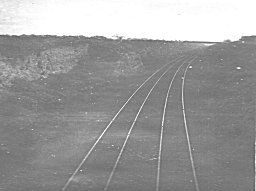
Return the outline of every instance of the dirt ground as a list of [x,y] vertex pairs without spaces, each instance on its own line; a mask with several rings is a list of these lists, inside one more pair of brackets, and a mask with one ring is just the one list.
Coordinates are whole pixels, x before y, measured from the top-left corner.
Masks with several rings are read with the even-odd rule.
[[[99,134],[135,89],[155,70],[172,59],[145,59],[143,69],[135,72],[130,75],[111,76],[109,62],[95,61],[80,62],[67,73],[51,74],[46,78],[40,78],[33,81],[15,80],[13,86],[1,91],[0,118],[0,190],[7,191],[50,191],[61,190],[65,183]],[[193,153],[200,189],[210,191],[222,190],[229,191],[251,191],[254,187],[255,90],[256,58],[256,46],[236,42],[219,44],[195,52],[199,56],[188,71],[185,83],[185,99],[187,119]],[[145,106],[130,140],[110,190],[154,190],[156,166],[156,157],[161,115],[165,93],[174,70],[171,70],[170,74],[161,81]],[[168,113],[164,142],[163,168],[161,177],[162,185],[161,190],[172,190],[176,191],[195,190],[193,180],[185,138],[181,109],[181,77],[186,67],[182,67],[175,81],[169,101]],[[88,162],[88,166],[83,168],[72,182],[68,190],[102,190],[106,176],[109,172],[120,149],[120,145],[123,139],[138,105],[142,101],[153,82],[152,80],[141,93],[137,95],[136,101],[127,108],[128,114],[120,118],[110,134],[103,140],[97,148],[99,155],[93,155]]]

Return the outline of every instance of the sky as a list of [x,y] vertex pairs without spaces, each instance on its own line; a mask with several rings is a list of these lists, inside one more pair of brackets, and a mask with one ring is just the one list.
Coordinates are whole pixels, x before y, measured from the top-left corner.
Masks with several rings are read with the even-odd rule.
[[0,34],[19,35],[25,34],[52,35],[69,35],[100,36],[113,37],[114,35],[123,36],[126,38],[145,38],[154,39],[177,40],[221,41],[229,39],[236,40],[242,36],[251,35],[256,35],[256,24],[255,20],[256,16],[256,0],[0,0]]

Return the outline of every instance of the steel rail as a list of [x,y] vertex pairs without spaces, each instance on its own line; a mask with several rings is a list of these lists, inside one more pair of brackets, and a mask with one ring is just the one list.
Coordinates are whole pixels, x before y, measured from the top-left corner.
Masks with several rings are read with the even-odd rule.
[[121,112],[130,101],[136,94],[148,81],[165,67],[172,64],[174,65],[176,62],[188,57],[183,55],[175,59],[169,63],[168,63],[164,65],[158,69],[145,80],[133,93],[122,106],[114,116],[98,137],[87,153],[79,164],[73,172],[69,178],[65,183],[61,190],[64,191],[65,191],[76,175],[81,167],[86,161],[89,157],[99,142],[110,127],[114,121]]
[[[115,172],[121,157],[124,151],[124,149],[127,143],[134,126],[143,108],[151,93],[155,87],[165,74],[170,71],[170,69],[175,65],[170,65],[167,70],[162,74],[154,84],[148,93],[140,107],[137,113],[129,130],[125,140],[122,146],[118,156],[110,174],[106,184],[104,188],[104,191],[107,191],[113,176]],[[185,61],[182,65],[185,63],[186,63]]]
[[[163,135],[165,122],[166,110],[170,93],[173,82],[176,76],[180,69],[185,63],[184,63],[177,69],[169,85],[168,90],[165,99],[165,101],[162,115],[161,126],[160,134],[159,145],[158,159],[157,168],[156,185],[156,191],[159,191],[160,183],[160,177],[161,163],[163,143]],[[190,60],[188,65],[189,65],[194,61],[196,57],[195,57]]]
[[184,102],[185,92],[184,88],[185,84],[185,80],[188,68],[190,65],[189,63],[185,70],[184,74],[182,78],[182,90],[181,97],[183,118],[185,131],[189,154],[191,166],[192,167],[193,175],[196,191],[200,191],[198,180],[197,176],[196,171],[195,165],[193,157],[191,144],[188,129],[186,117],[185,106],[185,100]]

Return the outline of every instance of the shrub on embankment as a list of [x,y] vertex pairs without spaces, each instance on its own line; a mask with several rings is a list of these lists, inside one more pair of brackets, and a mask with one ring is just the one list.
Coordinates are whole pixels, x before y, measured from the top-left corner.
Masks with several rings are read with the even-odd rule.
[[16,57],[18,58],[13,58],[2,56],[0,58],[0,84],[3,86],[10,86],[13,80],[19,78],[31,81],[36,80],[42,77],[47,78],[49,74],[54,74],[65,73],[71,70],[75,64],[79,61],[79,59],[87,54],[87,45],[82,47],[64,47],[54,48],[43,51],[36,53],[34,52],[24,58]]
[[61,37],[55,36],[37,36],[33,35],[29,36],[24,35],[22,36],[0,36],[0,87],[9,87],[15,79],[22,79],[30,81],[36,80],[40,78],[46,78],[51,74],[68,73],[74,66],[80,62],[91,62],[97,64],[106,64],[111,70],[111,77],[122,76],[129,76],[141,70],[148,61],[154,62],[158,60],[170,58],[173,55],[177,54],[197,48],[195,44],[184,43],[176,41],[172,42],[134,39],[128,40],[117,40],[95,37],[89,38],[81,36],[74,37],[70,36],[65,36]]

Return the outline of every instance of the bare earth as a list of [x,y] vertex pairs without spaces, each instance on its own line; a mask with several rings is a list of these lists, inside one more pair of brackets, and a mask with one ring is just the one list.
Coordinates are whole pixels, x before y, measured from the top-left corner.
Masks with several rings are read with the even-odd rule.
[[[187,121],[194,162],[200,190],[205,191],[249,191],[254,190],[254,149],[255,125],[256,45],[237,42],[231,43],[222,43],[200,49],[177,52],[168,57],[156,53],[147,54],[141,57],[131,53],[119,58],[118,55],[106,53],[110,45],[106,43],[105,47],[97,46],[93,48],[75,50],[76,55],[84,54],[88,57],[70,58],[76,60],[74,66],[66,68],[64,72],[56,67],[48,73],[39,74],[32,77],[22,72],[23,78],[16,78],[1,87],[0,98],[0,190],[7,191],[52,191],[61,190],[100,134],[129,97],[152,73],[165,64],[170,62],[182,55],[187,55],[189,61],[195,54],[197,57],[188,69],[185,81],[185,105]],[[121,190],[148,191],[155,190],[161,120],[165,98],[169,84],[175,72],[183,61],[178,61],[174,66],[158,83],[145,104],[135,124],[108,189],[115,191]],[[196,191],[186,139],[181,104],[182,78],[187,64],[183,64],[173,82],[166,112],[160,182],[160,191]],[[75,175],[66,190],[103,190],[128,131],[140,107],[151,88],[165,70],[163,69],[146,83],[127,105],[97,145],[88,159]],[[33,59],[47,62],[47,55],[53,54],[54,51],[46,51]],[[73,50],[65,48],[66,55],[74,55]],[[123,44],[127,48],[134,49],[135,45]],[[1,55],[7,54],[3,47]],[[138,49],[140,44],[135,44]],[[154,48],[160,50],[158,46]]]

